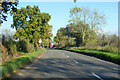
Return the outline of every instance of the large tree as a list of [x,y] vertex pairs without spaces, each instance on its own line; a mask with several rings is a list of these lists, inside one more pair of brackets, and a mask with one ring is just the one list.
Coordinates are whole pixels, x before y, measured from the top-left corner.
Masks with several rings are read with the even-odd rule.
[[75,45],[75,40],[74,42],[75,38],[74,38],[69,35],[68,36],[69,32],[67,32],[66,28],[60,28],[59,30],[58,28],[57,34],[54,38],[54,42],[55,40],[58,44],[59,42],[59,47],[63,47],[70,46],[68,47],[73,46]]
[[71,17],[70,22],[75,23],[79,23],[77,22],[83,21],[84,24],[89,24],[90,28],[90,29],[95,30],[96,30],[97,33],[99,29],[100,29],[101,25],[105,24],[105,15],[103,14],[101,14],[96,10],[93,11],[88,8],[86,8],[74,7],[70,9],[70,19]]
[[52,26],[48,24],[49,21],[51,17],[48,13],[41,13],[38,7],[39,6],[29,7],[31,6],[26,6],[26,8],[17,9],[17,12],[15,12],[11,11],[11,15],[13,15],[13,24],[11,24],[11,27],[16,29],[16,32],[14,36],[15,39],[21,39],[19,40],[29,39],[31,43],[37,43],[39,39],[43,39],[42,40],[49,38],[49,40],[52,35]]
[[101,14],[99,14],[97,10],[92,11],[88,8],[85,8],[75,7],[71,9],[70,10],[70,18],[71,18],[69,22],[71,23],[66,27],[70,28],[69,31],[69,33],[70,31],[72,35],[74,38],[75,36],[78,42],[77,43],[79,44],[83,43],[81,44],[86,44],[87,42],[91,40],[95,40],[97,37],[97,32],[98,34],[101,26],[102,25],[105,23],[105,15]]
[[83,24],[82,20],[81,22],[77,23],[78,24],[72,23],[66,26],[68,27],[64,28],[61,28],[59,29],[57,34],[55,38],[54,39],[56,42],[63,41],[61,40],[65,38],[62,38],[67,36],[69,40],[70,39],[73,39],[71,40],[75,39],[76,40],[76,44],[77,46],[81,45],[85,45],[89,40],[93,38],[94,37],[89,35],[92,33],[95,33],[91,30],[90,29],[88,24]]
[[71,9],[70,10],[70,18],[72,18],[68,21],[71,23],[68,24],[66,28],[62,28],[58,30],[57,36],[55,38],[56,41],[59,41],[57,40],[62,38],[59,36],[59,34],[73,38],[77,38],[75,39],[76,41],[76,45],[78,46],[82,45],[82,46],[87,44],[88,42],[92,40],[96,40],[98,31],[100,28],[99,28],[101,24],[103,24],[104,19],[104,15],[97,14],[99,13],[95,10],[96,11],[91,11],[87,8],[83,8],[75,7]]

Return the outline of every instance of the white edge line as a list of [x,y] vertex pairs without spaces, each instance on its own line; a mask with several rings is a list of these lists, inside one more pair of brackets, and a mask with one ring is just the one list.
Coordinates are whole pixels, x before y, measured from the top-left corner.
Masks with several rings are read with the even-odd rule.
[[92,73],[94,76],[101,80],[103,80],[103,79],[94,73]]
[[68,55],[67,57],[69,57]]
[[75,63],[79,63],[78,62],[74,60]]

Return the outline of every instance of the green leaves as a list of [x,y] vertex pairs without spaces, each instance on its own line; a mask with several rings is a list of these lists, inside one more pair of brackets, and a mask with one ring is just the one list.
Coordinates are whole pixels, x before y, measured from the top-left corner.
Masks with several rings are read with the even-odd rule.
[[71,18],[69,22],[71,22],[64,28],[60,28],[57,32],[57,34],[55,38],[53,39],[57,42],[62,42],[60,41],[64,40],[64,37],[75,38],[76,44],[76,46],[81,46],[79,45],[83,46],[85,45],[92,40],[98,39],[97,38],[97,34],[99,31],[99,25],[101,25],[103,21],[101,20],[104,20],[104,16],[99,14],[97,10],[93,11],[91,11],[87,8],[74,7],[70,9],[70,18]]
[[15,35],[14,34],[14,38],[24,39],[28,39],[32,41],[31,42],[35,43],[36,42],[41,38],[42,39],[50,38],[52,35],[51,36],[52,32],[51,34],[52,30],[52,26],[49,25],[48,22],[50,20],[51,16],[47,13],[40,13],[40,11],[38,7],[39,6],[34,6],[33,8],[29,6],[28,6],[25,8],[18,9],[16,13],[15,12],[11,12],[12,16],[13,14],[13,19],[14,21],[12,25],[10,26],[14,28],[15,27],[17,31]]
[[4,22],[2,21],[7,21],[7,15],[11,9],[13,11],[11,12],[16,12],[17,10],[17,8],[18,0],[1,0],[0,3],[0,11],[1,9],[0,14],[0,18],[1,16],[0,20],[0,24]]

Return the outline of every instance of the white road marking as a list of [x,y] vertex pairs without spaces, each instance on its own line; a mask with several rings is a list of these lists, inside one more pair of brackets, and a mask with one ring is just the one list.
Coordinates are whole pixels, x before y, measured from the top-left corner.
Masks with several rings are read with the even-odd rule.
[[103,79],[94,73],[92,73],[94,76],[101,80],[103,80]]
[[68,58],[70,57],[68,56],[67,56]]
[[79,63],[75,60],[74,61],[75,63]]

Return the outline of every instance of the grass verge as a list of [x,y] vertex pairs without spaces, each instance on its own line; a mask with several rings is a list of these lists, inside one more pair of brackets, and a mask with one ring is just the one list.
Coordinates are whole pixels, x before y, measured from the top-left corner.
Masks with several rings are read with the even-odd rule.
[[7,75],[11,73],[15,70],[22,67],[28,63],[32,61],[32,59],[45,51],[45,50],[43,47],[41,50],[35,51],[31,53],[27,53],[26,55],[12,59],[12,60],[2,63],[1,67],[0,65],[0,69],[2,72],[2,78],[6,77]]
[[61,49],[74,52],[80,53],[85,55],[92,56],[99,58],[103,60],[109,61],[117,64],[120,65],[120,58],[119,53],[111,52],[107,52],[94,50],[86,49],[71,49],[59,48]]

